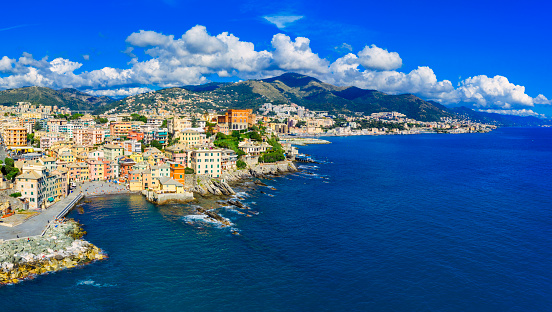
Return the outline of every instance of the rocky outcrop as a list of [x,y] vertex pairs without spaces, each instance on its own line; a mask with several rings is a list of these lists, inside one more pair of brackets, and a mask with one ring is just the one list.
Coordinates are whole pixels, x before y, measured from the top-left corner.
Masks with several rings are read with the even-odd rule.
[[197,185],[193,188],[193,192],[197,193],[203,196],[208,194],[219,195],[234,195],[235,191],[231,188],[229,184],[219,179],[214,179],[207,176],[199,176]]
[[244,204],[237,200],[232,199],[228,201],[228,203],[235,206],[239,208],[246,208]]
[[[241,182],[255,178],[262,178],[266,179],[270,176],[275,176],[290,172],[294,172],[298,170],[292,162],[286,161],[277,163],[269,164],[259,164],[250,168],[224,173],[221,177],[216,179],[205,176],[198,176],[197,185],[191,190],[195,193],[205,196],[209,194],[218,195],[233,195],[236,193],[228,183],[234,183]],[[257,180],[255,183],[263,183]]]
[[278,175],[290,172],[294,172],[298,170],[295,165],[291,162],[286,161],[278,163],[270,164],[260,164],[251,168],[250,172],[253,177],[260,178],[265,178],[269,175],[277,176]]
[[107,257],[100,249],[81,238],[85,233],[75,221],[68,221],[64,222],[52,222],[50,227],[46,231],[44,236],[40,236],[7,241],[0,244],[0,284],[17,283],[23,279],[50,272],[70,268],[97,260],[105,259]]
[[212,211],[205,209],[201,207],[197,207],[196,210],[200,213],[207,216],[207,217],[212,219],[218,222],[223,226],[231,226],[232,224],[226,219],[222,217],[216,213]]

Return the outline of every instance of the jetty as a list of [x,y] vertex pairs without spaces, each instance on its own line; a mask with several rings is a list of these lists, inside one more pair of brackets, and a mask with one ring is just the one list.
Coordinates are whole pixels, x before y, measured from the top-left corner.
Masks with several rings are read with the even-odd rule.
[[300,154],[295,156],[295,160],[296,162],[309,163],[319,163],[313,159],[312,158],[312,157],[302,154]]
[[84,196],[80,193],[74,192],[61,200],[55,203],[47,209],[43,210],[38,214],[24,221],[23,223],[12,226],[0,226],[0,242],[20,238],[24,238],[38,236],[42,236],[53,220],[65,217]]

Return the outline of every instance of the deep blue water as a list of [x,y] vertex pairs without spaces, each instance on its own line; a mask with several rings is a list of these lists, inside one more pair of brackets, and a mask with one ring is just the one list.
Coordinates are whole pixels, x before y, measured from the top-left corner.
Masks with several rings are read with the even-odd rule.
[[84,206],[84,215],[74,211],[70,215],[82,222],[88,232],[85,238],[106,251],[110,259],[80,268],[43,276],[20,284],[0,288],[0,311],[281,311],[552,311],[552,129],[534,128],[504,128],[485,134],[393,136],[329,138],[334,144],[302,147],[301,151],[328,162],[308,171],[267,182],[278,190],[259,187],[244,201],[260,214],[249,219],[227,209],[220,212],[233,221],[241,236],[232,235],[229,230],[202,223],[188,224],[182,216],[190,213],[190,206],[181,205],[153,206],[137,195],[99,198]]

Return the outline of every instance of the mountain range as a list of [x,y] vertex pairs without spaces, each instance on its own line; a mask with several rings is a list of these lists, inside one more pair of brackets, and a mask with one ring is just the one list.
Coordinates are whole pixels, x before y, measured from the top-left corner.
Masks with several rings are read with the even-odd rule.
[[342,87],[325,83],[315,78],[294,73],[287,73],[280,76],[266,79],[245,81],[233,83],[219,83],[215,82],[196,86],[186,86],[159,90],[154,92],[132,96],[121,100],[115,100],[108,97],[96,97],[75,89],[63,89],[57,90],[41,87],[27,87],[0,91],[0,104],[11,105],[21,101],[66,107],[76,110],[90,110],[96,113],[101,113],[114,108],[123,108],[130,99],[133,104],[153,105],[159,97],[167,98],[181,96],[200,100],[194,103],[198,109],[213,108],[204,103],[219,103],[218,107],[249,108],[255,109],[269,102],[275,104],[289,104],[294,103],[310,110],[325,111],[333,113],[350,113],[361,112],[365,114],[387,111],[396,111],[404,114],[409,118],[424,121],[439,121],[441,117],[459,117],[481,122],[505,126],[531,126],[544,124],[544,120],[534,117],[525,117],[478,112],[466,107],[448,108],[436,102],[424,100],[412,94],[391,95],[374,90],[368,90],[355,87]]
[[257,108],[268,102],[275,104],[287,104],[294,103],[312,110],[325,111],[336,113],[361,112],[367,114],[386,111],[396,111],[404,114],[413,119],[425,121],[438,121],[442,117],[450,117],[454,115],[447,108],[437,103],[425,101],[411,94],[395,95],[390,95],[374,90],[367,90],[354,87],[340,87],[325,83],[313,77],[292,73],[287,73],[277,77],[259,80],[251,80],[235,83],[215,83],[199,86],[188,86],[182,87],[191,92],[217,94],[237,99],[237,108]]
[[74,111],[89,110],[93,110],[105,105],[113,102],[114,100],[108,97],[97,97],[75,89],[68,88],[56,90],[50,88],[33,86],[31,87],[26,87],[1,91],[0,92],[0,105],[14,105],[18,102],[27,102],[49,106],[67,107]]

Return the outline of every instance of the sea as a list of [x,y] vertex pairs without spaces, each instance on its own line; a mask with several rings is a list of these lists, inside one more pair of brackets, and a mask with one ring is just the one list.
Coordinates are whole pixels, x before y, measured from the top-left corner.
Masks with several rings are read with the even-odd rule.
[[[87,234],[85,238],[105,251],[110,258],[81,267],[42,276],[21,283],[0,288],[0,311],[397,311],[552,311],[552,128],[500,128],[485,134],[438,134],[379,136],[330,137],[331,144],[300,147],[300,151],[318,160],[318,164],[298,164],[303,171],[264,181],[268,186],[237,187],[238,197],[249,209],[238,209],[210,197],[195,203],[155,206],[139,195],[118,195],[92,198],[68,216],[82,222]],[[196,215],[194,205],[210,206],[234,224],[226,228]]]

